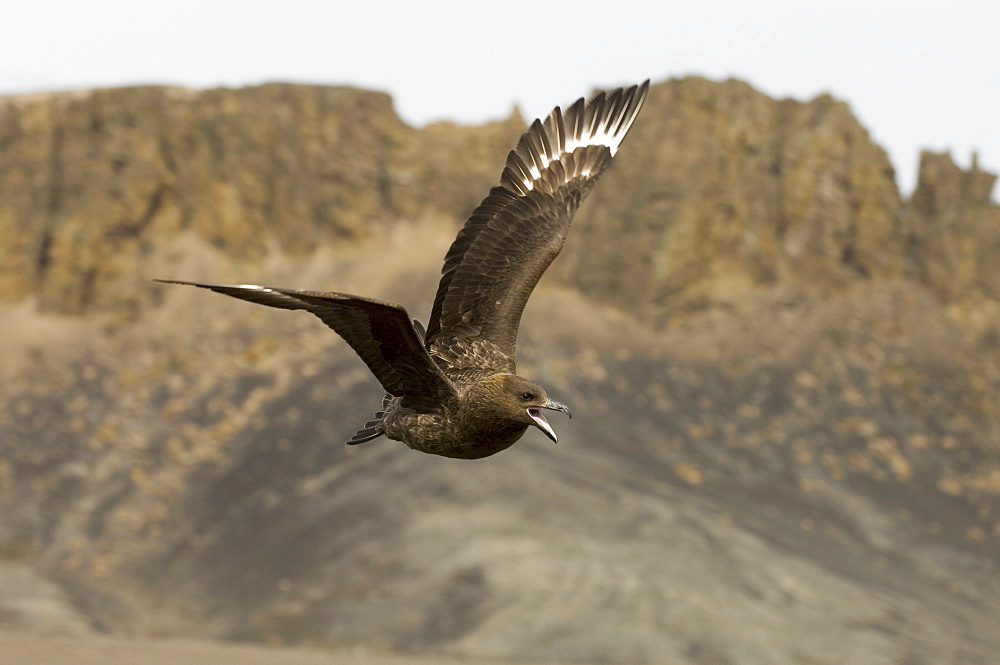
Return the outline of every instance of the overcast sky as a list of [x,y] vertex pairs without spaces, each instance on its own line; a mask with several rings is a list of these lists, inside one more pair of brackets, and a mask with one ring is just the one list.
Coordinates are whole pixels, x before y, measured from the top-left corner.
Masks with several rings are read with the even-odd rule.
[[6,4],[0,29],[0,94],[147,83],[201,87],[246,85],[275,80],[352,85],[391,92],[400,116],[415,125],[442,118],[474,123],[507,116],[516,102],[528,117],[541,115],[598,87],[698,74],[715,79],[738,77],[774,96],[808,99],[824,91],[847,101],[878,142],[888,149],[905,191],[913,186],[919,149],[951,150],[958,163],[968,166],[972,150],[979,150],[980,164],[995,172],[1000,166],[1000,1],[841,1],[823,4],[764,0],[732,2],[646,0],[614,2],[543,0],[385,2],[360,0],[253,2],[175,0],[169,3],[104,0],[71,1],[17,0]]

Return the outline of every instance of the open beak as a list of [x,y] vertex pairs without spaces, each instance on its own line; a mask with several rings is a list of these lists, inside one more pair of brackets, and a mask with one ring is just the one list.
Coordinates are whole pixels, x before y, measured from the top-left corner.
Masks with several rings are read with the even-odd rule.
[[554,430],[541,412],[542,408],[565,412],[571,419],[572,415],[571,410],[565,405],[550,399],[540,407],[531,407],[527,409],[528,414],[535,422],[538,428],[555,443],[557,443],[557,436]]

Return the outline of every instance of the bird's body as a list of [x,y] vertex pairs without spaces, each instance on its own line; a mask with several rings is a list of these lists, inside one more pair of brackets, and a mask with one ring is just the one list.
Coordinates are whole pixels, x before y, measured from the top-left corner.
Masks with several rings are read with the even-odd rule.
[[344,294],[257,286],[181,282],[272,307],[308,310],[341,335],[366,363],[386,391],[381,410],[348,443],[361,443],[384,435],[423,452],[457,458],[479,458],[495,454],[516,442],[531,425],[539,428],[555,442],[556,436],[540,409],[554,409],[570,414],[568,407],[549,398],[542,387],[516,374],[514,361],[518,325],[527,299],[545,269],[560,251],[575,211],[608,165],[643,104],[649,81],[639,86],[598,94],[585,104],[581,98],[564,112],[557,107],[544,122],[536,120],[509,156],[499,184],[473,212],[446,255],[442,276],[426,332],[397,304]]
[[[470,376],[456,383],[456,398],[446,401],[434,413],[422,413],[403,407],[399,398],[392,399],[379,419],[375,429],[389,438],[402,441],[414,449],[443,456],[471,459],[489,456],[507,448],[520,439],[531,423],[526,420],[515,420],[505,417],[505,411],[499,408],[494,416],[488,407],[497,403],[497,394],[504,384],[495,382],[498,377],[505,380],[522,382],[527,390],[540,391],[539,387],[516,375],[494,375]],[[540,392],[541,397],[529,400],[536,403],[535,412],[542,407],[566,410],[564,406],[550,401]],[[535,418],[543,418],[539,411]]]

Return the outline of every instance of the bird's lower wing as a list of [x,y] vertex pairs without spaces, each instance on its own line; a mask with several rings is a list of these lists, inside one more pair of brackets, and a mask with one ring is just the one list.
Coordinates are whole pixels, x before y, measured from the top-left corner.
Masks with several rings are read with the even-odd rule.
[[308,311],[319,318],[345,340],[363,360],[388,393],[403,398],[403,405],[418,411],[430,411],[454,393],[454,387],[432,360],[405,309],[398,304],[339,293],[298,290],[252,285],[231,285],[169,280],[155,281],[195,286],[251,302],[283,309]]

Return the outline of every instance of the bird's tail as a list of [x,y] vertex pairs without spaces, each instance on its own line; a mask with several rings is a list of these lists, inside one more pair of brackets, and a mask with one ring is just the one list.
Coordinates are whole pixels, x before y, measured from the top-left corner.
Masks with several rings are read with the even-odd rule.
[[382,410],[375,413],[372,420],[368,421],[361,429],[356,432],[350,440],[345,443],[348,445],[355,445],[372,440],[384,434],[380,427],[382,418],[385,414],[386,410],[393,396],[387,393],[383,396],[382,405]]
[[[369,422],[361,429],[356,432],[350,440],[345,443],[348,445],[355,445],[375,439],[383,434],[376,426],[382,421],[378,419]],[[378,412],[375,417],[380,418],[383,412]]]

